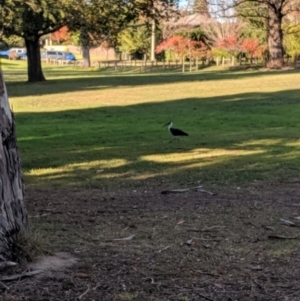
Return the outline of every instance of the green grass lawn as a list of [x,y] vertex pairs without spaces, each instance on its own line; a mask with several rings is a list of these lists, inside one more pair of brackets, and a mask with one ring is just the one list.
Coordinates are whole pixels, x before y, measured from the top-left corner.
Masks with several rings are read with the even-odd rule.
[[[238,183],[262,180],[290,179],[299,176],[300,156],[300,99],[300,74],[299,70],[266,72],[258,71],[235,71],[211,67],[194,73],[165,72],[137,74],[119,71],[83,70],[75,67],[47,66],[43,70],[48,81],[36,84],[26,84],[26,62],[13,62],[2,60],[2,67],[7,84],[10,102],[16,117],[18,139],[24,174],[27,185],[47,186],[52,185],[64,186],[70,185],[105,188],[125,186],[151,185],[157,183],[180,183],[185,185],[199,181],[209,183]],[[172,137],[162,125],[172,120],[175,126],[189,133],[180,143],[170,141]]]

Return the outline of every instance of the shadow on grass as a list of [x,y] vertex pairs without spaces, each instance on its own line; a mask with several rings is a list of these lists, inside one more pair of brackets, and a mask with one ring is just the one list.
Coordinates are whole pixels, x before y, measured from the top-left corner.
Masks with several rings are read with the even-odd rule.
[[34,95],[53,94],[68,92],[95,90],[104,89],[112,87],[125,86],[136,86],[165,84],[172,83],[195,82],[225,80],[257,77],[266,75],[279,76],[283,74],[298,74],[300,70],[276,71],[270,71],[266,72],[260,71],[238,71],[227,70],[201,71],[194,73],[176,73],[172,72],[160,73],[150,73],[136,74],[112,73],[109,75],[100,71],[88,71],[75,69],[73,70],[68,66],[65,70],[62,66],[61,70],[55,69],[49,69],[45,74],[49,73],[50,79],[45,82],[30,84],[35,86],[28,92],[28,83],[22,82],[15,82],[15,79],[25,75],[22,71],[9,72],[9,77],[7,82],[8,92],[11,97],[17,97]]
[[[299,89],[272,93],[251,93],[217,97],[209,99],[191,98],[159,103],[147,103],[122,107],[115,106],[102,108],[41,113],[16,113],[16,119],[23,168],[30,184],[76,185],[94,186],[135,185],[149,183],[163,183],[167,182],[188,183],[197,181],[220,182],[240,182],[294,177],[299,175],[300,153],[299,131],[300,123]],[[169,142],[172,137],[162,125],[171,119],[176,126],[188,132],[189,136],[179,142]]]

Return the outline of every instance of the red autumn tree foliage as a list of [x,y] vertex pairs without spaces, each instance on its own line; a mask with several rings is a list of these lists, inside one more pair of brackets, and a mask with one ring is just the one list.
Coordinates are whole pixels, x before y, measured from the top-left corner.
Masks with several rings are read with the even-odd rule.
[[243,40],[242,47],[243,51],[247,53],[250,57],[251,58],[257,57],[261,57],[266,48],[265,46],[261,45],[258,39],[247,38]]
[[233,34],[229,36],[221,39],[218,39],[216,42],[216,47],[222,49],[223,49],[229,52],[239,51],[241,47],[241,43],[237,36],[234,34]]
[[174,52],[176,59],[181,58],[188,57],[193,58],[191,57],[196,57],[204,54],[204,53],[207,49],[206,45],[202,42],[200,41],[195,41],[189,38],[180,36],[174,36],[160,43],[156,48],[156,53],[160,53],[166,50],[170,50]]
[[65,26],[63,27],[51,34],[51,40],[57,42],[59,44],[68,40],[69,39],[71,34],[70,33],[67,27],[68,26]]
[[186,51],[188,44],[188,39],[181,36],[174,36],[170,38],[166,40],[165,40],[158,45],[157,45],[156,49],[156,53],[160,53],[166,50],[170,50],[174,52],[176,59],[177,59],[186,55],[187,54]]

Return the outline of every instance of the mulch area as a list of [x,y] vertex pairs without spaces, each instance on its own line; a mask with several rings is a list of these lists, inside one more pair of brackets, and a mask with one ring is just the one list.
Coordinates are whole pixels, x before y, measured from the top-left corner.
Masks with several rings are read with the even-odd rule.
[[[162,186],[104,192],[96,189],[28,189],[26,193],[28,211],[34,235],[46,251],[43,258],[60,258],[46,267],[34,257],[35,265],[31,265],[31,270],[44,269],[43,273],[30,277],[21,277],[16,280],[0,282],[0,300],[83,300],[119,301],[124,300],[187,300],[233,301],[238,300],[274,300],[297,301],[300,295],[300,251],[300,180],[281,183],[256,182],[245,186],[212,186],[207,189],[218,194],[213,196],[203,192],[191,191],[180,193],[160,194],[163,189],[171,188]],[[62,257],[70,264],[64,264]]]

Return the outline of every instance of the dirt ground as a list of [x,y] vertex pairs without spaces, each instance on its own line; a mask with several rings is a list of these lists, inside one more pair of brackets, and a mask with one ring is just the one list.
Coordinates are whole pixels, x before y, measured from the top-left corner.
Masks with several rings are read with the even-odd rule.
[[[12,281],[0,281],[0,300],[99,300],[103,301],[142,300],[164,301],[175,300],[189,301],[194,300],[226,301],[243,300],[277,300],[287,301],[300,300],[300,181],[270,183],[257,182],[247,186],[202,187],[217,194],[213,196],[203,192],[189,191],[183,193],[161,194],[164,189],[184,187],[145,187],[144,189],[103,192],[99,190],[61,189],[54,188],[46,190],[28,189],[26,195],[28,210],[34,235],[45,251],[43,261],[36,258],[28,267],[28,271],[43,270],[40,274],[30,277],[21,277]],[[15,274],[17,270],[12,270],[11,275]]]

